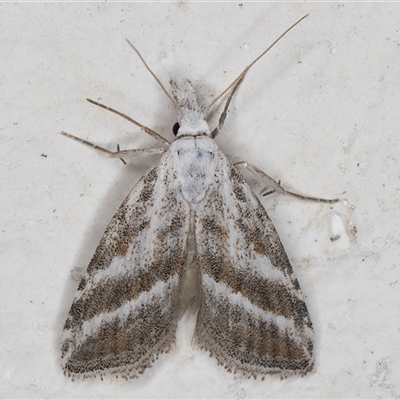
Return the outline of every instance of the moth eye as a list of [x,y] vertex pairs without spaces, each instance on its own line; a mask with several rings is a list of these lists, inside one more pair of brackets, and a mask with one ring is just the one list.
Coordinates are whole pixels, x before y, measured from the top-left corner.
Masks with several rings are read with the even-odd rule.
[[178,131],[180,127],[180,126],[178,122],[174,124],[172,130],[174,135],[177,136],[178,132]]

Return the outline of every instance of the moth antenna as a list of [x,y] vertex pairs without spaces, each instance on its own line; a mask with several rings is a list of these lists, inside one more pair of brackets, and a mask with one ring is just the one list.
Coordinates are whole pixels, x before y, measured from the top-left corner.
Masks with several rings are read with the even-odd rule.
[[223,91],[215,98],[207,108],[207,112],[206,115],[208,115],[209,111],[213,105],[231,89],[239,80],[244,78],[244,77],[252,66],[261,58],[278,42],[291,30],[309,15],[310,14],[307,14],[301,18],[281,34],[277,39],[252,62],[248,65],[238,77]]
[[170,95],[161,82],[145,61],[140,53],[136,47],[127,39],[126,40],[128,43],[133,49],[137,54],[147,70],[148,70],[153,77],[157,82],[161,88],[173,104],[176,110],[179,111],[180,109],[178,105],[171,95]]

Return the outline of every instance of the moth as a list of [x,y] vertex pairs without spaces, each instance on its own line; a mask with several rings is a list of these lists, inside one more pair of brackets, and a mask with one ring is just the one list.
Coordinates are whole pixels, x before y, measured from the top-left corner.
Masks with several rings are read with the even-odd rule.
[[[239,171],[245,167],[268,183],[276,191],[302,198],[328,202],[338,201],[311,198],[287,191],[256,167],[244,162],[230,162],[213,141],[223,126],[231,100],[248,71],[279,39],[306,17],[304,16],[287,30],[239,75],[237,79],[206,109],[199,104],[194,87],[187,79],[179,84],[172,80],[172,97],[166,90],[133,46],[146,67],[157,80],[176,108],[179,122],[174,128],[175,140],[171,143],[155,132],[122,113],[95,101],[90,102],[125,117],[169,148],[126,150],[113,152],[64,132],[60,133],[116,157],[141,154],[161,154],[161,158],[136,184],[111,220],[80,283],[64,327],[62,342],[62,364],[65,374],[73,378],[99,376],[109,373],[129,378],[136,377],[150,367],[160,353],[168,352],[174,344],[178,322],[186,312],[197,314],[193,340],[197,347],[207,350],[223,367],[247,377],[264,377],[268,374],[279,374],[284,377],[294,374],[305,374],[313,368],[313,328],[302,292],[276,230],[258,198]],[[211,106],[225,93],[229,93],[217,127],[211,131],[206,116]]]

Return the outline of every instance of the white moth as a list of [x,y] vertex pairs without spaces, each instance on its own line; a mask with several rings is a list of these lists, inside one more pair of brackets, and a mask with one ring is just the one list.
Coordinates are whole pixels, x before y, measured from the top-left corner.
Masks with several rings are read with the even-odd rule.
[[[156,133],[121,113],[96,102],[91,102],[123,116],[157,139],[168,145],[168,149],[146,149],[111,152],[68,134],[63,134],[117,157],[141,153],[160,153],[162,157],[140,180],[131,191],[110,222],[81,281],[64,327],[62,342],[63,370],[70,377],[87,377],[111,373],[129,378],[136,377],[151,365],[160,353],[169,351],[174,344],[177,324],[185,312],[197,313],[193,342],[199,347],[205,349],[230,371],[238,372],[246,377],[279,374],[284,377],[295,373],[304,374],[313,368],[313,328],[301,290],[275,228],[257,197],[239,172],[239,168],[247,168],[265,180],[277,191],[303,198],[330,202],[337,201],[310,198],[288,192],[257,168],[244,162],[232,164],[213,141],[223,125],[232,96],[253,64],[270,49],[267,49],[241,74],[223,94],[230,90],[218,127],[211,131],[207,122],[207,111],[199,105],[193,85],[187,79],[179,85],[172,81],[172,97],[167,93],[177,109],[179,125],[175,129],[176,139],[171,143]],[[304,17],[284,33],[281,37],[301,21]]]

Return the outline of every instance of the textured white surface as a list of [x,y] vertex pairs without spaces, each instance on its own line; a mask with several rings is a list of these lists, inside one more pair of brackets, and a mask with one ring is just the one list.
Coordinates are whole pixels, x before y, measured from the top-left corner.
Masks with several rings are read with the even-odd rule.
[[[186,398],[191,397],[218,398],[387,398],[400,396],[400,302],[399,165],[400,35],[399,31],[400,3],[180,3],[4,3],[0,5],[1,45],[1,113],[0,166],[1,198],[0,248],[0,397],[30,398],[124,398]],[[205,96],[211,97],[226,87],[247,64],[298,18],[310,11],[310,16],[281,42],[248,74],[234,101],[225,128],[217,139],[222,151],[247,159],[290,188],[314,196],[347,198],[354,209],[345,205],[328,206],[272,196],[262,200],[279,232],[307,299],[316,334],[316,369],[309,376],[284,380],[268,377],[264,381],[240,380],[225,372],[206,353],[184,346],[159,359],[139,380],[128,382],[116,380],[71,382],[61,373],[59,344],[63,325],[77,287],[70,270],[86,267],[108,221],[150,162],[135,161],[127,166],[57,134],[62,129],[112,149],[150,146],[157,143],[127,122],[84,101],[88,97],[107,103],[171,139],[175,116],[170,103],[124,40],[129,37],[165,84],[171,76],[186,77],[200,84]],[[342,237],[329,240],[341,229],[338,217],[345,228]]]

